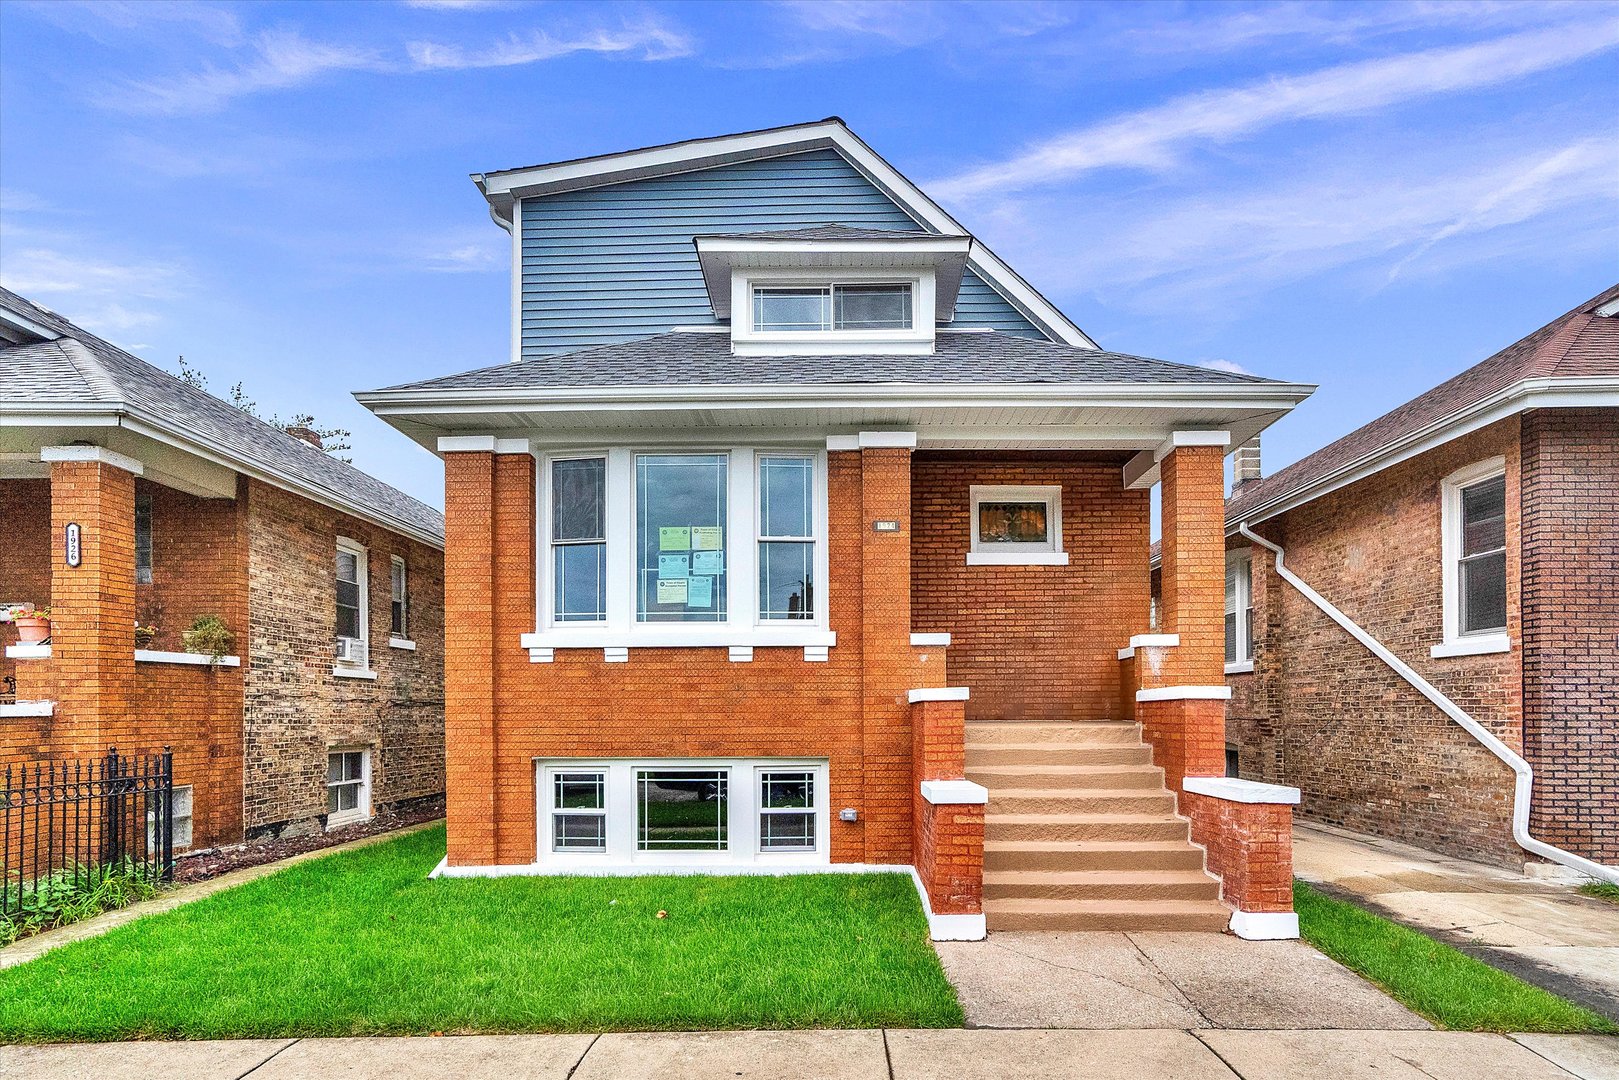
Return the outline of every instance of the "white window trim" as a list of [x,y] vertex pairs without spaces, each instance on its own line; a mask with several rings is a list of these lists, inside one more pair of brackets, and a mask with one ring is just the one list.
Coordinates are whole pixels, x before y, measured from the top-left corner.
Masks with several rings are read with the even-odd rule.
[[[1060,485],[970,485],[969,542],[966,565],[990,566],[1069,565],[1069,555],[1063,548],[1062,513],[1062,489]],[[1049,541],[1042,543],[1007,543],[981,544],[979,533],[979,508],[981,503],[1002,501],[1046,502]]]
[[[329,757],[335,754],[348,753],[359,753],[361,757],[361,773],[355,809],[328,814],[326,828],[328,830],[372,819],[372,768],[370,747],[360,746],[335,746],[328,748],[326,767],[329,771]],[[327,781],[323,786],[329,790],[333,783]],[[344,784],[354,783],[345,780]]]
[[[405,559],[398,555],[390,555],[389,622],[390,646],[398,648],[415,648],[409,633],[410,623],[410,611],[408,581],[408,566]],[[400,594],[398,598],[401,605],[401,626],[399,634],[394,633],[392,623],[392,605],[394,601],[394,571],[396,567],[399,573]]]
[[[619,759],[536,759],[538,830],[537,865],[587,871],[630,866],[647,869],[673,869],[744,865],[792,867],[830,865],[830,797],[826,759],[788,759],[623,758]],[[637,847],[637,771],[645,769],[729,770],[727,851],[640,851]],[[814,773],[816,836],[815,850],[760,851],[760,773],[775,771],[797,771]],[[607,850],[602,852],[554,851],[552,792],[556,772],[606,772]]]
[[1249,620],[1242,617],[1245,612],[1252,612],[1252,554],[1250,548],[1226,552],[1226,566],[1228,574],[1234,566],[1243,568],[1236,578],[1237,592],[1235,613],[1238,617],[1238,631],[1236,641],[1236,659],[1226,663],[1224,669],[1226,674],[1250,673],[1253,669],[1252,641],[1251,637],[1246,638],[1242,630],[1249,625]]
[[[828,507],[825,450],[812,447],[663,446],[654,445],[568,450],[541,455],[537,474],[536,553],[536,632],[522,635],[521,643],[536,660],[556,648],[735,647],[767,646],[829,648],[837,643],[829,622],[830,591],[823,585],[812,620],[763,620],[759,618],[757,550],[757,456],[805,456],[814,460],[815,566],[820,582],[829,581]],[[635,617],[635,457],[646,454],[727,454],[728,464],[726,547],[728,590],[726,620],[700,623],[638,622]],[[549,538],[551,530],[551,466],[554,461],[595,456],[606,457],[606,620],[595,622],[557,622],[552,615],[553,576]]]
[[[753,484],[753,548],[755,563],[753,579],[755,590],[753,605],[756,624],[764,626],[812,626],[824,624],[821,615],[826,603],[826,583],[819,556],[827,548],[827,539],[823,531],[823,516],[818,508],[824,501],[822,494],[823,480],[815,452],[790,450],[761,450],[755,452]],[[802,543],[807,542],[812,545],[813,570],[815,577],[812,605],[813,617],[809,619],[765,618],[760,611],[761,599],[758,593],[758,579],[760,552],[764,544],[771,542]],[[810,537],[766,536],[763,525],[762,478],[764,458],[796,458],[810,461],[812,472]]]
[[[359,595],[359,628],[360,636],[357,640],[360,645],[360,657],[349,660],[337,660],[334,664],[334,674],[352,673],[366,671],[369,658],[369,577],[368,554],[366,547],[359,542],[339,535],[336,540],[336,550],[355,555]],[[337,579],[334,572],[334,618],[336,603],[335,596]],[[334,635],[334,640],[339,640],[339,636]]]
[[[1459,469],[1441,481],[1442,591],[1443,619],[1442,642],[1430,648],[1430,656],[1439,658],[1507,652],[1512,648],[1506,629],[1463,634],[1460,630],[1459,566],[1461,546],[1462,491],[1466,488],[1506,474],[1505,457],[1496,456]],[[1506,540],[1510,548],[1511,536]]]
[[[882,353],[925,354],[933,352],[937,317],[936,284],[934,270],[906,268],[897,271],[878,268],[747,268],[732,269],[731,333],[734,351],[738,355],[810,355],[848,353],[852,347],[866,347]],[[753,328],[753,288],[879,283],[911,285],[913,326],[907,330],[832,330],[758,331]]]

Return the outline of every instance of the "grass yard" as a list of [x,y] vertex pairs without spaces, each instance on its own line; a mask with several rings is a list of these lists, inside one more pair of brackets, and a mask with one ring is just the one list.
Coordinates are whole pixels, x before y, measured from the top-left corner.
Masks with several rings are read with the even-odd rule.
[[900,874],[745,877],[534,878],[425,880],[445,851],[441,827],[298,866],[0,972],[0,1042],[494,1032],[961,1025],[962,1012],[927,939],[925,921],[910,877]]
[[1619,885],[1608,882],[1589,882],[1579,886],[1577,891],[1583,895],[1619,904]]
[[1506,1032],[1619,1033],[1619,1026],[1593,1012],[1529,984],[1412,929],[1396,924],[1353,904],[1326,896],[1300,881],[1295,883],[1294,896],[1303,938],[1319,950],[1368,979],[1403,1004],[1439,1026],[1452,1030]]

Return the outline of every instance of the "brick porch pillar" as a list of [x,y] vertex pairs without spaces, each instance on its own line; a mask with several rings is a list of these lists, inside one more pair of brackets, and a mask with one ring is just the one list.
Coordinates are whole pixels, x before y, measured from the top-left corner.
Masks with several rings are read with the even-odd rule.
[[[45,676],[57,709],[52,751],[63,756],[96,756],[134,734],[126,728],[135,676],[133,627],[135,622],[134,523],[135,478],[144,471],[140,462],[98,446],[44,447],[40,459],[50,464],[51,516],[51,655]],[[69,564],[67,542],[70,524],[78,526],[77,566]]]
[[495,729],[494,716],[495,581],[495,458],[492,438],[486,451],[458,448],[477,439],[445,439],[440,446],[445,468],[445,710],[447,857],[449,866],[489,866],[497,862]]
[[986,935],[982,903],[986,788],[965,779],[965,704],[969,694],[966,687],[915,688],[908,693],[913,734],[912,755],[914,786],[913,846],[916,872],[925,894],[930,933],[934,940],[980,940]]

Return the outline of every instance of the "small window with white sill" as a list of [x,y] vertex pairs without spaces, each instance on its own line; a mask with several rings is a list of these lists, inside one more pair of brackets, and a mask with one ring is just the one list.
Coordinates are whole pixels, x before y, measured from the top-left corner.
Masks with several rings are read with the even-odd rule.
[[989,486],[975,485],[970,488],[972,530],[967,561],[968,565],[1067,565],[1068,557],[1062,546],[1062,495],[1060,486]]
[[397,555],[390,558],[390,634],[393,639],[408,640],[408,612],[407,569],[405,560]]
[[1442,574],[1444,641],[1432,650],[1434,656],[1466,655],[1509,650],[1507,623],[1506,518],[1506,482],[1504,458],[1494,458],[1458,471],[1442,483]]
[[817,835],[816,777],[812,770],[759,770],[759,847],[761,851],[814,851]]
[[335,562],[336,658],[339,665],[361,668],[366,666],[368,637],[367,552],[363,546],[341,537],[337,543]]
[[328,754],[327,775],[327,827],[332,828],[370,818],[370,753],[366,750],[334,750]]
[[1234,551],[1227,554],[1225,584],[1225,667],[1227,674],[1252,671],[1252,573],[1251,554],[1246,551]]

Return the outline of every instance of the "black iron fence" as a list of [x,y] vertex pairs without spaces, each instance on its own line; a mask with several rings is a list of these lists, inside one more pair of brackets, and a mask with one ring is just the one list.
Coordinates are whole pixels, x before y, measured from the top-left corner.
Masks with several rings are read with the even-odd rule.
[[171,880],[174,865],[172,841],[173,795],[172,752],[124,757],[111,748],[101,759],[6,766],[0,776],[0,915],[12,915],[36,907],[49,892],[87,891],[114,875],[155,884]]

